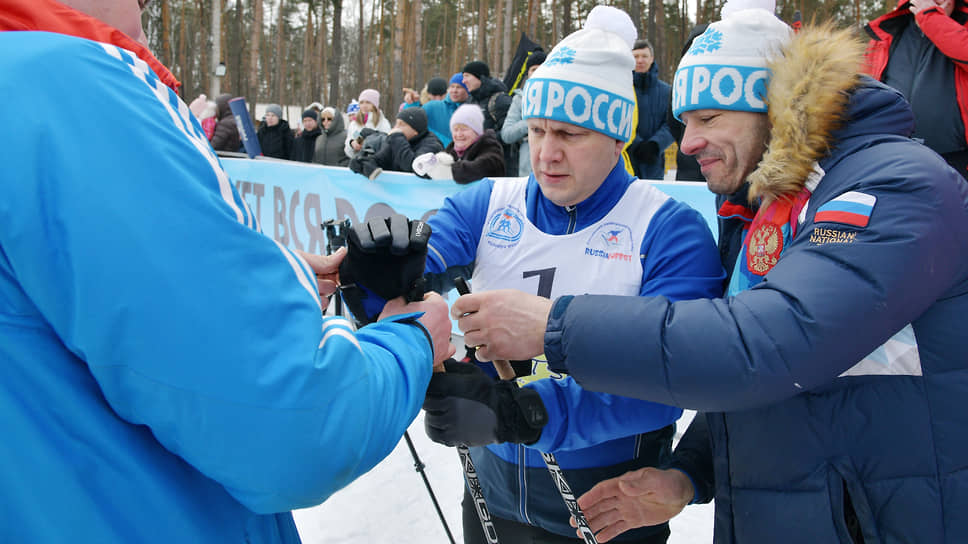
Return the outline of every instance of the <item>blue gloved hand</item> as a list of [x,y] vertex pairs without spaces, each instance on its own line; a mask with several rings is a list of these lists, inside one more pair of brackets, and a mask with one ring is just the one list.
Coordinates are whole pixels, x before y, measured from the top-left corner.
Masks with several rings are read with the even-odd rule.
[[403,295],[408,302],[422,300],[424,293],[424,282],[423,275],[431,227],[420,220],[409,220],[405,216],[397,214],[389,217],[372,218],[351,228],[347,235],[347,254],[339,267],[339,275],[343,300],[356,318],[365,324],[376,320],[387,300]]

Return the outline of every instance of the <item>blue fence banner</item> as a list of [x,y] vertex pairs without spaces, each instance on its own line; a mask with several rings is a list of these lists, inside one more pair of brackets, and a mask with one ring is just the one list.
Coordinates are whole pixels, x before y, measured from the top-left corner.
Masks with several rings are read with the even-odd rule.
[[[267,159],[254,160],[223,158],[219,160],[260,223],[263,232],[283,245],[316,254],[325,254],[326,239],[319,224],[330,219],[341,220],[348,217],[353,225],[375,216],[385,216],[395,212],[414,218],[426,219],[442,205],[446,197],[470,187],[447,180],[427,180],[408,173],[383,172],[375,182],[346,168]],[[704,183],[686,182],[657,182],[656,187],[673,197],[688,204],[704,215],[714,235],[716,228],[714,195],[708,191]]]

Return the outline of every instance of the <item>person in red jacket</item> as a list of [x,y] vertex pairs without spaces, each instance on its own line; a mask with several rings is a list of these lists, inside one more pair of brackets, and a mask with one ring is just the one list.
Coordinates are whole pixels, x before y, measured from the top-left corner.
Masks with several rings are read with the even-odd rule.
[[[899,90],[911,104],[915,115],[916,124],[913,136],[938,153],[964,177],[968,179],[968,68],[968,6],[964,0],[900,0],[896,9],[868,23],[866,30],[871,37],[867,51],[868,72],[875,78]],[[956,104],[960,115],[953,115],[949,105]]]

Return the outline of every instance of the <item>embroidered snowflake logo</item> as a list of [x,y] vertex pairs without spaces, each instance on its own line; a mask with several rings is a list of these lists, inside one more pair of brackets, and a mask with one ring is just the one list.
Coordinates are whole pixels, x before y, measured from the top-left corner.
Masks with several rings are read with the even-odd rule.
[[688,52],[689,55],[696,55],[707,54],[722,48],[722,34],[719,30],[713,29],[709,29],[696,39]]
[[575,59],[576,51],[572,48],[565,46],[560,48],[545,60],[544,64],[548,66],[571,64],[573,63]]

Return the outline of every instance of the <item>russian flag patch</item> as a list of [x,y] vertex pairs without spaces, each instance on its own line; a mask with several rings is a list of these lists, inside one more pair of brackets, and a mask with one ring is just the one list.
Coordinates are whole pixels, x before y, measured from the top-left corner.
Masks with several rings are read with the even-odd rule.
[[865,193],[851,191],[843,194],[820,206],[814,217],[814,223],[831,222],[863,227],[867,227],[871,213],[876,202],[876,197]]

